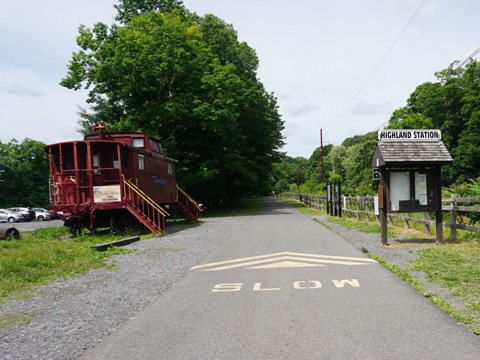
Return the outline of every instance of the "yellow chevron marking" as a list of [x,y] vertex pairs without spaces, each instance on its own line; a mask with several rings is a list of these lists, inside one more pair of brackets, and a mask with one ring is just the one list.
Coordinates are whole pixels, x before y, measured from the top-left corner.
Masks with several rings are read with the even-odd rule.
[[283,262],[278,262],[270,264],[262,265],[254,267],[250,267],[247,269],[262,269],[279,268],[300,267],[310,267],[315,266],[319,267],[327,265],[319,264],[305,263],[289,261],[281,261]]
[[191,270],[212,271],[216,271],[244,267],[251,269],[290,267],[325,266],[324,264],[332,264],[352,266],[353,265],[367,265],[377,261],[367,258],[347,257],[324,255],[308,254],[289,252],[276,253],[243,258],[224,261],[200,265],[191,268]]

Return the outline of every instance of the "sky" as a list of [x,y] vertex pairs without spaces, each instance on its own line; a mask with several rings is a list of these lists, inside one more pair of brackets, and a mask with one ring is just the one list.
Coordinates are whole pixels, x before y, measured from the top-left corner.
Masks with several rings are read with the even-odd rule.
[[[268,91],[276,96],[285,128],[283,133],[286,144],[282,150],[292,157],[302,156],[308,159],[320,143],[320,129],[323,136],[323,144],[340,145],[346,138],[367,133],[386,125],[393,111],[405,105],[408,98],[418,85],[436,80],[435,73],[447,68],[454,60],[465,61],[480,45],[478,15],[480,11],[479,0],[289,0],[183,0],[185,7],[198,15],[213,14],[235,27],[240,42],[245,42],[256,51],[259,61],[258,77]],[[78,50],[76,39],[80,23],[91,28],[97,21],[111,25],[114,21],[116,0],[26,0],[22,1],[1,1],[0,6],[0,141],[6,143],[15,139],[21,143],[25,138],[51,143],[83,138],[78,132],[79,107],[86,107],[86,92],[69,90],[60,86],[59,82],[65,75],[73,53]]]

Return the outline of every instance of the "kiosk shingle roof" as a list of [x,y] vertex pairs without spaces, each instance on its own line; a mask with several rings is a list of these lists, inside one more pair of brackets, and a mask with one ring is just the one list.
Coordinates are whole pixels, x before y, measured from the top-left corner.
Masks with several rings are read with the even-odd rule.
[[395,165],[425,165],[429,164],[434,165],[442,165],[451,163],[453,160],[449,152],[441,141],[435,142],[417,142],[409,141],[385,142],[379,141],[377,145],[372,161],[372,167]]

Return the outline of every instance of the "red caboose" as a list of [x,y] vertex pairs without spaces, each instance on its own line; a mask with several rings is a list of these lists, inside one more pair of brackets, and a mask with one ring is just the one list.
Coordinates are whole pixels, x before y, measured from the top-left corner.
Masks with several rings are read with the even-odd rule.
[[169,215],[165,208],[167,204],[175,206],[190,219],[195,220],[200,217],[201,207],[177,186],[175,174],[176,160],[166,157],[158,140],[143,133],[105,133],[106,125],[96,125],[93,129],[99,133],[85,136],[84,140],[65,142],[47,145],[45,150],[49,156],[50,168],[50,193],[51,207],[53,211],[62,213],[65,224],[75,232],[84,227],[92,229],[103,227],[120,228],[142,223],[154,233],[165,232],[165,218]]

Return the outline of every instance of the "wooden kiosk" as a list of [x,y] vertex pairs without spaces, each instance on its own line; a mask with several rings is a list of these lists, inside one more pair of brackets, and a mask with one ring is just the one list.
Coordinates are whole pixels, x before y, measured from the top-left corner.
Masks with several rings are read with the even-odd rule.
[[436,242],[443,242],[441,187],[441,166],[452,163],[453,159],[441,140],[441,130],[409,130],[405,129],[397,130],[385,129],[378,132],[378,140],[371,164],[374,178],[380,180],[379,191],[378,190],[382,245],[388,245],[387,234],[387,213],[406,212],[436,212]]

